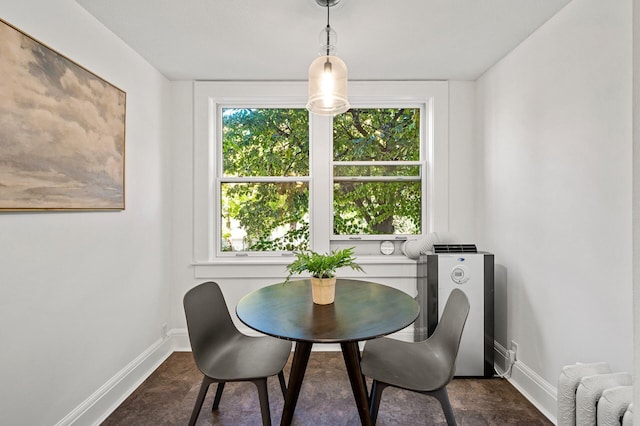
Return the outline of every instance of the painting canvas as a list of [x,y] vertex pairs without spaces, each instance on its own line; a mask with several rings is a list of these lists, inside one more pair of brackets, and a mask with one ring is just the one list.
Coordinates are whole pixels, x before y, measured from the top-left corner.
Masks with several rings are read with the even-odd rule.
[[124,185],[126,93],[0,19],[0,211],[59,210],[123,210],[125,206]]

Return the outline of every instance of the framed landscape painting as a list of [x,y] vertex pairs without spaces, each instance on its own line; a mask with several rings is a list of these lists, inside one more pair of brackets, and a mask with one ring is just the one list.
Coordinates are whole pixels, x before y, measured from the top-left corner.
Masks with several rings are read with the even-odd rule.
[[0,19],[0,211],[77,210],[123,210],[125,206],[125,137],[126,93],[84,68]]

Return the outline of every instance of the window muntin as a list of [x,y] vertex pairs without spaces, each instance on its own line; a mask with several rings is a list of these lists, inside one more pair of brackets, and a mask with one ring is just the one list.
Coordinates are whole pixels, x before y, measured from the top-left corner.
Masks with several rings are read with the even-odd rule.
[[423,199],[422,178],[424,166],[420,120],[421,107],[406,108],[354,108],[333,118],[333,234],[337,236],[370,235],[416,235],[422,232],[422,213]]
[[409,165],[383,164],[379,162],[372,164],[360,163],[362,162],[342,163],[334,162],[334,181],[361,180],[379,181],[390,180],[398,181],[399,180],[414,180],[420,177],[421,169],[420,165]]

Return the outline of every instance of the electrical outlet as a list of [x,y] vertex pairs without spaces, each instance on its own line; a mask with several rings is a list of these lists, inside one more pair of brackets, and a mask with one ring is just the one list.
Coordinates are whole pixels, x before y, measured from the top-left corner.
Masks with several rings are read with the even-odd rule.
[[514,361],[517,360],[518,350],[518,344],[514,341],[512,339],[511,344],[510,351],[508,352],[513,352],[513,359]]
[[168,335],[167,329],[167,325],[165,322],[161,327],[161,338],[166,339]]

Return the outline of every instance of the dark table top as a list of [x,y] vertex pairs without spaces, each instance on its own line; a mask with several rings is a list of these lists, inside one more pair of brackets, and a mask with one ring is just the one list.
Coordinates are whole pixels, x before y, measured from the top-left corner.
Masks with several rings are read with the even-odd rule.
[[310,280],[292,281],[286,284],[276,284],[259,289],[243,297],[237,305],[236,312],[240,320],[249,327],[265,334],[289,340],[319,343],[337,343],[367,340],[389,334],[401,330],[415,321],[419,312],[419,305],[411,296],[399,290],[380,284],[357,280],[337,279],[335,302],[328,305],[316,305],[312,300]]

